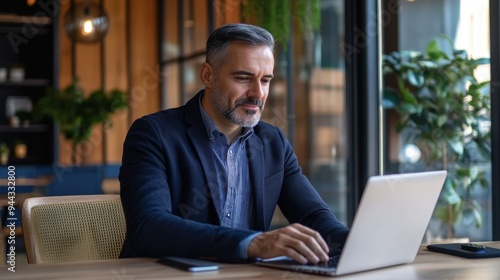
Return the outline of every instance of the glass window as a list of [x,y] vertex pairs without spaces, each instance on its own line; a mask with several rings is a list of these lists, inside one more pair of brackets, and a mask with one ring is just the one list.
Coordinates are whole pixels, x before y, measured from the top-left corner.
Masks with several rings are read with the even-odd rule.
[[195,53],[204,52],[205,48],[206,41],[208,37],[208,14],[207,1],[187,0],[189,1],[182,1],[183,5],[184,18],[183,19],[183,36],[184,40],[183,45],[183,53],[186,55],[191,55]]
[[183,104],[198,91],[201,87],[198,77],[198,68],[205,58],[205,46],[208,35],[208,1],[172,1],[162,1],[163,10],[162,27],[163,33],[161,42],[161,65],[163,71],[162,100],[162,108],[169,108],[179,106]]
[[162,28],[164,32],[162,36],[161,52],[162,54],[161,58],[162,62],[170,60],[177,58],[181,55],[180,50],[178,26],[179,19],[178,18],[178,1],[163,1],[164,8],[163,13],[163,24]]
[[186,101],[190,99],[196,95],[202,88],[203,90],[203,85],[200,80],[199,75],[199,70],[201,65],[205,60],[205,55],[200,55],[202,56],[197,56],[191,59],[186,60],[184,63],[183,72],[184,88],[183,92],[185,92],[185,99]]
[[[291,56],[289,47],[278,43],[275,52],[275,77],[271,84],[271,89],[264,114],[263,120],[282,128],[289,139],[293,139],[294,149],[305,174],[333,212],[343,223],[348,224],[347,218],[347,190],[346,179],[347,145],[345,129],[346,118],[345,109],[345,75],[344,60],[340,48],[344,35],[344,2],[336,0],[321,0],[320,5],[321,25],[318,31],[303,30],[295,24],[292,32],[293,52]],[[277,210],[274,221],[275,226],[287,222]],[[293,99],[294,109],[289,108],[289,98]],[[291,121],[294,135],[290,135],[289,127]]]
[[345,73],[344,60],[340,49],[344,35],[344,6],[343,1],[330,1],[321,1],[321,28],[309,45],[304,54],[297,59],[298,63],[304,57],[305,63],[299,63],[301,69],[297,74],[298,80],[306,84],[308,109],[307,116],[308,122],[306,128],[310,131],[306,140],[309,150],[307,165],[308,169],[308,177],[328,205],[341,221],[347,224],[347,191],[346,178],[347,146],[345,126],[346,121],[345,106]]
[[393,88],[384,92],[384,105],[389,108],[386,112],[387,159],[386,173],[394,173],[441,169],[447,169],[449,174],[427,233],[427,241],[433,241],[437,239],[462,237],[471,240],[491,240],[491,184],[490,119],[489,84],[490,77],[489,0],[472,1],[464,0],[451,1],[441,0],[398,0],[399,10],[397,21],[397,34],[385,37],[393,40],[384,42],[386,46],[396,46],[397,55],[386,51],[384,88]]

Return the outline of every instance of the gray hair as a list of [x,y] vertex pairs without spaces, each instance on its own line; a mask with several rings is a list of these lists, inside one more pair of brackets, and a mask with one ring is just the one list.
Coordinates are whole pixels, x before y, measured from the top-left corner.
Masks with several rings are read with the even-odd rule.
[[226,54],[227,49],[230,43],[236,41],[255,46],[268,46],[274,53],[274,38],[268,31],[260,27],[247,24],[240,23],[236,24],[230,24],[224,25],[215,30],[208,38],[206,46],[206,62],[212,65],[216,74],[224,61],[224,57]]

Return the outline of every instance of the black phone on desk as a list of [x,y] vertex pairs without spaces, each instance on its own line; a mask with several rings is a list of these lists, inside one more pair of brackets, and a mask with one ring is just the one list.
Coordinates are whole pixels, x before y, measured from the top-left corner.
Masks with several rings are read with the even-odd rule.
[[183,270],[191,272],[200,272],[218,270],[220,266],[216,263],[204,260],[198,259],[187,258],[179,257],[168,256],[160,258],[157,262],[162,264]]
[[426,248],[431,251],[462,257],[467,258],[477,259],[482,258],[489,258],[500,257],[500,249],[490,247],[479,244],[471,243],[450,243],[448,244],[436,244],[428,245]]

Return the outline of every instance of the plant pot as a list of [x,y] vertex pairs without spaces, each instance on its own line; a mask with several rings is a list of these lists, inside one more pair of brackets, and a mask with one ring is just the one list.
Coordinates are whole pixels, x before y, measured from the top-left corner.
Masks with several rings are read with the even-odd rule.
[[18,158],[22,159],[26,157],[27,153],[27,145],[25,144],[16,144],[14,150],[14,154],[16,158]]
[[7,68],[0,68],[0,82],[5,82],[7,79]]
[[9,155],[8,153],[3,153],[5,154],[1,154],[0,157],[0,164],[3,165],[7,165],[8,161]]
[[10,71],[9,75],[10,81],[15,82],[21,82],[23,81],[25,76],[25,72],[23,68],[12,68]]
[[13,127],[19,127],[20,125],[20,121],[18,117],[14,116],[12,116],[9,121],[10,122],[10,126]]

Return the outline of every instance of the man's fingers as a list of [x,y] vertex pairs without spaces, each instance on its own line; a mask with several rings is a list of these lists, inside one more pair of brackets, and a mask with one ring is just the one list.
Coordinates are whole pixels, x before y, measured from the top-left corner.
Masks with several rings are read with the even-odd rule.
[[318,232],[311,229],[302,225],[298,224],[292,224],[291,227],[293,227],[297,228],[300,232],[304,233],[309,236],[313,238],[321,247],[322,251],[328,254],[329,250],[329,248],[326,242]]
[[289,257],[301,263],[305,263],[308,261],[315,263],[328,260],[328,247],[319,233],[313,230],[299,224],[293,224],[286,227],[269,232],[263,233],[252,240],[249,246],[248,253],[248,257],[254,257],[269,258],[284,255]]
[[293,239],[289,242],[293,242],[292,248],[303,254],[308,260],[314,263],[321,261],[328,261],[328,246],[319,233],[311,229],[306,227],[299,224],[293,224],[284,229]]

